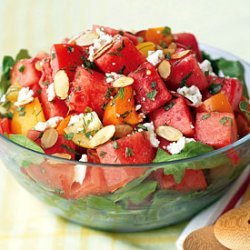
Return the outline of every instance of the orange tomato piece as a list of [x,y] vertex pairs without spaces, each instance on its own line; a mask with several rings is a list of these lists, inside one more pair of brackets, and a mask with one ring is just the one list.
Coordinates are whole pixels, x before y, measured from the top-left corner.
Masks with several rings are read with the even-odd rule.
[[145,33],[145,41],[153,42],[154,43],[162,46],[162,45],[169,45],[172,41],[173,43],[173,36],[171,32],[171,29],[167,27],[157,27],[155,28],[149,28]]
[[203,102],[201,106],[198,108],[198,112],[224,112],[233,113],[233,109],[226,96],[222,93],[219,93],[212,96]]
[[64,134],[64,129],[67,127],[71,117],[71,115],[68,116],[62,120],[59,124],[56,129],[59,135],[64,135],[65,133]]
[[104,125],[108,125],[112,124],[115,125],[122,124],[127,123],[125,124],[135,125],[141,122],[142,118],[138,115],[135,109],[133,90],[131,86],[127,86],[127,87],[120,88],[120,89],[115,97],[108,103],[104,112],[103,123]]

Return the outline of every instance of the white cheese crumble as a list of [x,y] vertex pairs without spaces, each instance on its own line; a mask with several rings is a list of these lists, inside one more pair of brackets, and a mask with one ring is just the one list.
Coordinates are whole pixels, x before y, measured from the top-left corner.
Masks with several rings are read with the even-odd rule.
[[93,45],[89,47],[89,55],[88,59],[92,62],[94,61],[94,57],[95,53],[106,45],[112,42],[113,40],[112,36],[109,35],[99,29],[96,29],[96,31],[99,36],[99,38],[95,39]]
[[17,100],[14,104],[16,105],[14,106],[22,106],[27,104],[33,101],[34,99],[33,94],[34,96],[34,94],[33,90],[30,90],[29,87],[24,87],[19,91]]
[[190,87],[186,87],[186,86],[177,89],[177,93],[181,94],[182,95],[191,101],[194,107],[197,107],[201,105],[202,101],[202,96],[199,89],[195,86],[193,85]]
[[[75,165],[74,168],[74,182],[76,182],[80,184],[83,184],[83,182],[86,176],[87,167],[86,165],[82,165],[78,164],[80,165]],[[79,161],[82,162],[87,162],[88,160],[86,153],[85,155],[84,153]]]
[[186,144],[192,141],[196,141],[192,138],[187,138],[183,136],[176,142],[173,142],[171,143],[166,147],[168,151],[172,154],[177,154],[181,152],[184,148]]
[[71,132],[76,133],[81,132],[79,131],[85,130],[85,132],[88,132],[96,130],[96,131],[100,129],[102,126],[102,124],[96,112],[90,112],[84,114],[82,113],[78,115],[75,115],[71,116],[68,126],[69,127],[70,127]]
[[1,98],[0,101],[1,103],[5,103],[7,100],[5,93]]
[[122,76],[124,76],[122,74],[118,74],[115,72],[110,72],[112,73],[107,73],[105,74],[106,78],[106,82],[109,83],[111,83],[118,79]]
[[162,50],[157,50],[155,51],[148,51],[148,55],[147,60],[149,62],[154,66],[156,66],[163,58],[164,60],[164,54]]
[[153,147],[157,148],[159,146],[160,142],[157,138],[156,136],[155,129],[153,123],[154,122],[149,122],[151,123],[144,123],[143,126],[145,126],[147,128],[150,142]]
[[204,62],[199,63],[199,66],[201,70],[205,73],[208,72],[210,76],[213,72],[213,71],[210,61],[206,60],[202,61]]
[[59,122],[63,120],[63,117],[57,116],[51,118],[45,122],[38,122],[36,125],[34,129],[38,131],[41,131],[42,132],[49,128],[56,128],[59,123]]
[[53,83],[49,84],[49,85],[46,91],[48,97],[48,101],[50,102],[54,100],[56,96],[54,88],[54,83]]
[[139,104],[135,106],[135,110],[137,111],[141,109],[142,105]]

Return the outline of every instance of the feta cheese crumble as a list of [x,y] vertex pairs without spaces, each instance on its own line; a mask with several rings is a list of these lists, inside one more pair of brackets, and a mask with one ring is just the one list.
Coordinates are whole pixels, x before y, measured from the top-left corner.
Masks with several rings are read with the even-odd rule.
[[157,148],[159,146],[160,142],[157,138],[156,136],[155,129],[153,123],[154,122],[149,122],[151,123],[144,123],[143,126],[147,128],[150,142],[153,147]]
[[0,103],[5,103],[7,100],[5,93],[4,96],[3,94],[0,100]]
[[213,75],[213,70],[211,64],[209,60],[204,60],[203,62],[199,63],[199,66],[201,70],[205,73],[208,72],[210,76],[212,73]]
[[184,148],[186,144],[190,142],[195,141],[193,138],[187,138],[183,136],[183,137],[180,138],[177,142],[173,142],[171,143],[166,147],[168,151],[172,154],[177,154],[181,152]]
[[141,109],[142,105],[139,104],[135,106],[135,110],[137,111]]
[[59,122],[63,120],[63,117],[57,116],[51,118],[45,122],[38,122],[36,125],[34,129],[38,131],[41,131],[42,132],[49,128],[56,128],[59,123]]
[[164,60],[164,54],[162,50],[157,50],[155,51],[148,51],[148,55],[147,60],[149,62],[154,66],[156,66],[163,58]]
[[14,104],[16,105],[14,106],[22,106],[27,104],[33,101],[34,99],[33,94],[34,96],[34,94],[33,90],[30,90],[29,87],[24,87],[19,91],[17,100]]
[[49,85],[46,91],[48,97],[48,101],[51,102],[55,99],[56,96],[54,88],[54,83],[53,83],[49,84]]
[[94,61],[94,57],[95,53],[106,45],[112,42],[113,41],[113,37],[112,36],[107,34],[99,29],[96,29],[96,31],[99,36],[96,40],[95,38],[94,41],[93,45],[89,47],[89,55],[88,59],[92,62]]
[[[74,166],[74,182],[76,182],[80,184],[83,184],[83,182],[86,176],[87,166],[85,165],[81,165],[79,164]],[[84,153],[79,161],[82,162],[87,162],[88,160],[86,153],[85,155]]]
[[106,82],[109,83],[111,83],[118,79],[122,76],[124,76],[122,74],[118,74],[115,72],[110,72],[112,73],[107,73],[105,74],[106,78]]
[[197,107],[201,105],[202,101],[202,96],[199,89],[195,86],[193,85],[190,87],[186,87],[186,86],[177,89],[177,93],[181,94],[182,95],[191,101],[194,107]]

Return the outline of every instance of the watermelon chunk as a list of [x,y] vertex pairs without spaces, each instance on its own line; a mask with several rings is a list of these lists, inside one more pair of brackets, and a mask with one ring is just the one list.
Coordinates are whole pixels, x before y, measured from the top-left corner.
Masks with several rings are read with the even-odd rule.
[[91,71],[86,69],[82,67],[78,67],[76,71],[75,79],[72,83],[71,95],[69,103],[70,110],[75,112],[80,113],[84,112],[87,107],[92,108],[100,116],[102,116],[104,111],[102,106],[108,101],[105,97],[109,89],[109,85],[106,83],[104,75],[95,71]]
[[204,190],[207,188],[207,184],[206,179],[202,170],[197,170],[187,169],[184,176],[182,180],[179,184],[176,184],[173,175],[164,175],[163,171],[164,170],[160,169],[156,171],[155,170],[154,177],[159,183],[161,188],[166,189],[170,189],[177,190],[182,192],[186,192],[200,190]]
[[151,113],[150,113],[149,117],[151,121],[153,121],[154,125],[156,128],[163,125],[167,125],[175,128],[181,131],[184,135],[188,136],[192,136],[194,133],[193,119],[192,119],[190,110],[186,103],[182,97],[173,100],[168,103],[163,107],[162,107]]
[[171,66],[171,72],[170,76],[166,82],[167,86],[168,87],[174,90],[185,85],[189,86],[193,85],[197,86],[200,90],[204,90],[208,87],[208,83],[207,79],[205,75],[200,68],[198,62],[196,58],[193,54],[188,54],[188,55],[181,58],[180,59],[170,60]]
[[122,74],[127,75],[131,72],[137,69],[139,65],[140,65],[147,60],[144,57],[137,49],[128,37],[117,36],[114,38],[114,42],[111,48],[109,49],[99,57],[95,60],[95,62],[99,69],[105,73],[109,73],[114,72]]
[[133,88],[136,93],[135,97],[137,101],[142,107],[141,109],[144,114],[147,114],[158,108],[171,99],[172,97],[165,85],[163,81],[154,67],[149,62],[145,62],[135,71],[128,75],[134,79]]
[[196,113],[196,123],[195,128],[196,136],[197,140],[216,148],[220,148],[229,145],[238,139],[236,123],[234,115],[231,113],[221,113],[215,112],[207,113]]
[[10,124],[10,120],[6,118],[2,118],[1,120],[0,118],[0,134],[4,135],[5,133],[10,134],[11,132]]

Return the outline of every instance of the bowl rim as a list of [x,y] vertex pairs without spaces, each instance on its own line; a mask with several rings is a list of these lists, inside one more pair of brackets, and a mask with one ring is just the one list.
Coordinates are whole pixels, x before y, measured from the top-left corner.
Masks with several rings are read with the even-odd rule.
[[[4,140],[5,142],[10,143],[15,146],[21,149],[25,150],[29,153],[34,153],[39,156],[45,157],[49,159],[59,161],[63,163],[81,165],[86,166],[86,165],[90,166],[99,167],[132,167],[130,168],[139,167],[157,167],[170,165],[175,164],[187,163],[195,161],[204,160],[204,159],[212,157],[225,153],[242,145],[246,142],[250,140],[250,134],[246,135],[240,139],[229,145],[219,149],[216,149],[210,152],[200,155],[193,157],[186,158],[178,160],[169,161],[156,163],[131,164],[108,164],[98,163],[86,162],[82,162],[75,160],[70,160],[51,155],[46,155],[48,154],[38,152],[32,149],[27,148],[17,143],[12,141],[0,133],[0,139]],[[199,43],[199,44],[203,51],[206,48],[211,50],[220,51],[221,53],[225,53],[229,56],[234,58],[238,60],[250,68],[250,63],[231,53],[225,50],[214,47],[203,43]]]

